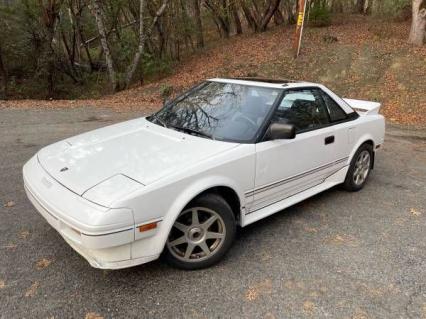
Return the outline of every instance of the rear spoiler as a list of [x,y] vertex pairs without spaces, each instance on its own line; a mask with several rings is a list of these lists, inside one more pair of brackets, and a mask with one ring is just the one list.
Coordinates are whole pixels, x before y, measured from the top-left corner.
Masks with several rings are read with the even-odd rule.
[[363,100],[349,99],[344,98],[343,100],[351,106],[354,110],[363,115],[378,114],[381,106],[381,104],[377,102],[367,101]]

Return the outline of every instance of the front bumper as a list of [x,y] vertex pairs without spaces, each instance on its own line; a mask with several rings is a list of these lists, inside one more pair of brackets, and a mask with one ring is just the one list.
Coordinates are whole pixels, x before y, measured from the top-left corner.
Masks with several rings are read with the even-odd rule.
[[130,209],[111,209],[97,205],[72,192],[52,178],[40,165],[36,155],[25,164],[23,171],[25,189],[28,197],[34,206],[52,227],[56,229],[66,242],[80,254],[95,268],[110,269],[124,268],[147,262],[156,259],[159,255],[149,256],[138,256],[139,258],[132,259],[132,245],[135,240],[135,228],[133,214]]

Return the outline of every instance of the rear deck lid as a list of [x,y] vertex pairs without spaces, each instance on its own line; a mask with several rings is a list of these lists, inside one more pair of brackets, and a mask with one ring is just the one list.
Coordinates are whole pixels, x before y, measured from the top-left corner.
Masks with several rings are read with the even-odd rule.
[[344,98],[344,101],[349,104],[352,108],[360,114],[363,115],[378,114],[381,106],[381,104],[377,102],[362,100],[350,99]]

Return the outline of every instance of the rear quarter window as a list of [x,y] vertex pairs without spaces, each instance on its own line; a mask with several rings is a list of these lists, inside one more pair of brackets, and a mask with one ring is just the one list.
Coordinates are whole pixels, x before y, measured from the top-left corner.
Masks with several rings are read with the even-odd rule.
[[323,93],[322,95],[326,106],[330,116],[330,118],[332,122],[336,122],[341,121],[347,119],[347,115],[339,105],[330,97],[327,94]]

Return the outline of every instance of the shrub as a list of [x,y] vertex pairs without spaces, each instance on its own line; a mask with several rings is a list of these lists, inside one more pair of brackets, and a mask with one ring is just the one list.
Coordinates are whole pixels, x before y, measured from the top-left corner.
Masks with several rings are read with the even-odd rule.
[[317,27],[325,27],[331,25],[331,12],[327,5],[321,1],[315,1],[311,7],[309,11],[309,20],[308,22],[310,26]]
[[160,91],[161,97],[165,100],[169,99],[173,92],[173,87],[174,86],[170,85],[163,84],[162,86],[161,84]]

